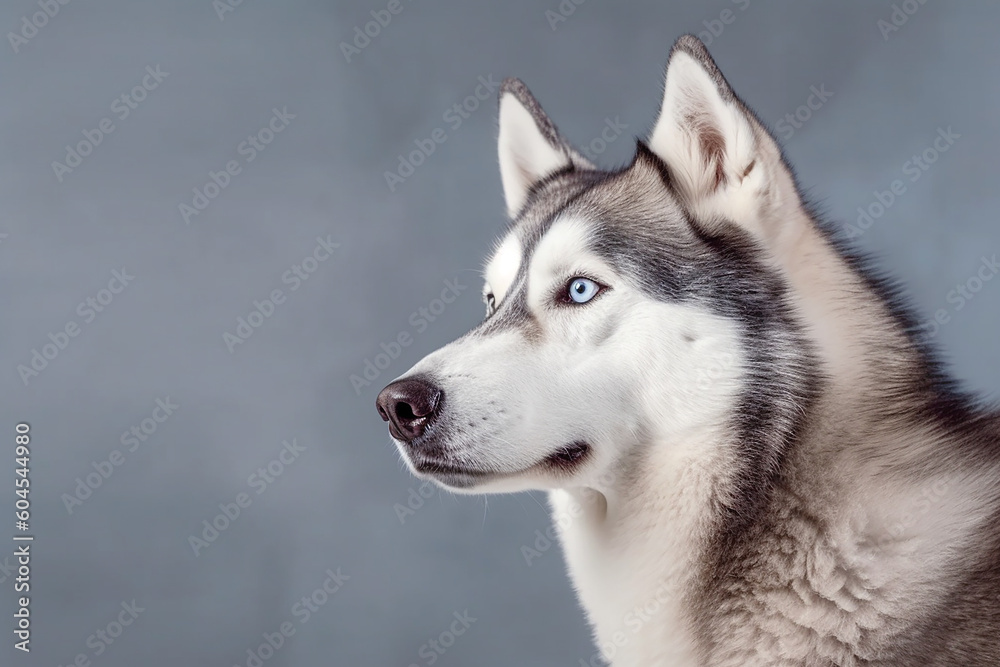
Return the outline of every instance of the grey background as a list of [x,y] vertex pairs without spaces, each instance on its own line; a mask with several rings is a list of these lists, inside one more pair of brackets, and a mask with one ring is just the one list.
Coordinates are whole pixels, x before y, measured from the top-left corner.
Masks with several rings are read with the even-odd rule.
[[[351,579],[265,665],[427,665],[419,650],[465,609],[477,620],[436,664],[490,666],[577,665],[594,653],[556,546],[527,566],[520,550],[550,525],[541,494],[482,498],[434,494],[401,523],[395,507],[419,487],[400,462],[372,405],[378,389],[425,354],[467,330],[482,316],[477,270],[504,221],[495,154],[496,103],[492,97],[454,130],[442,119],[443,112],[475,91],[478,76],[524,78],[570,139],[586,145],[616,116],[630,128],[599,157],[608,167],[626,161],[656,116],[665,57],[673,39],[730,9],[734,17],[709,47],[738,92],[772,124],[805,102],[814,84],[835,93],[785,145],[806,190],[833,219],[851,221],[901,174],[902,164],[949,126],[962,137],[856,242],[905,283],[922,318],[944,308],[951,318],[935,338],[964,384],[993,398],[1000,387],[1000,280],[989,283],[958,312],[946,295],[1000,248],[996,160],[1000,150],[1000,8],[993,2],[927,3],[885,40],[876,23],[891,16],[893,3],[737,2],[585,2],[553,31],[544,13],[558,2],[411,2],[348,64],[339,46],[387,2],[245,1],[221,21],[210,1],[73,0],[15,54],[7,39],[0,46],[0,311],[0,444],[1,540],[13,535],[13,426],[22,419],[32,424],[33,641],[30,656],[12,649],[13,580],[0,572],[4,665],[66,665],[82,652],[96,665],[246,665],[248,650],[288,619],[294,602],[322,585],[328,567]],[[187,226],[177,208],[237,154],[237,146],[285,105],[296,119]],[[120,445],[121,434],[151,415],[157,397],[181,406],[71,515],[60,498]],[[197,558],[187,540],[239,493],[250,490],[252,504]],[[288,299],[232,354],[221,337],[276,287]],[[438,126],[449,138],[393,193],[382,176]],[[416,339],[375,382],[356,393],[348,379],[403,330]],[[50,166],[106,116],[116,129],[60,183]],[[71,320],[82,330],[27,386],[16,370]],[[280,277],[328,234],[341,248],[293,293]],[[123,267],[136,278],[93,322],[85,325],[75,309]],[[133,599],[146,611],[99,657],[86,639]],[[307,450],[258,496],[246,481],[293,437]],[[140,82],[148,64],[170,74],[124,121],[110,112],[111,101]],[[455,278],[469,288],[419,335],[408,317]],[[0,30],[17,32],[36,2],[11,0],[0,7]]]

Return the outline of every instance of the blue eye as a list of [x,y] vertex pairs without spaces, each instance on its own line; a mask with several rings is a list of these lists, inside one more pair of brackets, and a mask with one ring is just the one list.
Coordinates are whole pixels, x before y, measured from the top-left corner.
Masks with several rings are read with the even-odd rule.
[[578,277],[571,280],[568,287],[568,296],[569,300],[575,303],[580,304],[586,303],[593,299],[601,289],[599,285],[593,281],[586,278]]

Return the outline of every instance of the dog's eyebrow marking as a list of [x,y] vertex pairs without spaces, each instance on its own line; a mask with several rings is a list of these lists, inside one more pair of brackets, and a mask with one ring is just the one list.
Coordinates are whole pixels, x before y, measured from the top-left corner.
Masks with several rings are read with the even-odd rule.
[[575,216],[567,217],[561,216],[555,220],[536,245],[528,267],[528,305],[534,308],[539,308],[553,279],[570,277],[567,272],[583,269],[586,265],[593,264],[595,259],[590,250],[591,233],[590,226],[583,220]]
[[515,233],[511,232],[497,247],[492,257],[487,264],[484,273],[487,289],[494,295],[494,299],[497,304],[501,302],[515,280],[521,265],[523,252],[521,242]]

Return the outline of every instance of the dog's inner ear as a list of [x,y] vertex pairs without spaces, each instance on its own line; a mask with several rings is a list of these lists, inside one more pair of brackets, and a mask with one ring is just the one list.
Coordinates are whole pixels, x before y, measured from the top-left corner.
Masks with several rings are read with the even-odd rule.
[[589,162],[570,147],[560,135],[554,125],[522,82],[516,79],[508,78],[503,81],[500,91],[498,152],[501,176],[508,214],[513,219],[524,205],[532,187],[546,177],[571,165],[580,168],[594,168]]
[[650,137],[649,146],[669,167],[673,182],[685,205],[696,214],[721,214],[736,221],[746,214],[760,213],[760,198],[767,194],[767,180],[781,164],[780,152],[775,142],[733,92],[700,40],[689,35],[678,40],[671,52],[667,68],[664,95],[660,114]]

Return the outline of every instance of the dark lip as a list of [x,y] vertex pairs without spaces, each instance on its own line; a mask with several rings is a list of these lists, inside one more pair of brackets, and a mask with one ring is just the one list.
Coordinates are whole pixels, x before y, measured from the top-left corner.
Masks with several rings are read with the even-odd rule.
[[[450,477],[448,476],[470,477],[480,479],[506,474],[461,466],[444,459],[417,453],[409,448],[407,454],[415,471],[425,475]],[[592,457],[592,447],[586,441],[575,441],[557,450],[541,461],[526,468],[521,472],[527,472],[537,467],[544,467],[553,472],[569,473],[582,465]]]
[[411,460],[415,469],[419,472],[425,474],[450,475],[460,475],[478,477],[483,477],[491,474],[485,471],[455,465],[445,461],[423,458],[418,460],[414,458]]
[[590,444],[584,441],[574,441],[557,450],[544,459],[543,463],[547,465],[552,469],[564,472],[569,472],[579,467],[591,457],[592,451]]

